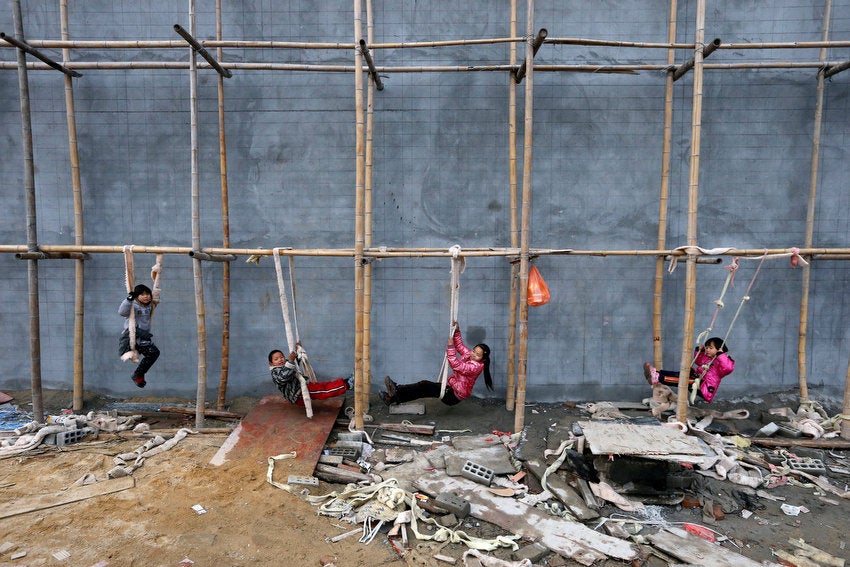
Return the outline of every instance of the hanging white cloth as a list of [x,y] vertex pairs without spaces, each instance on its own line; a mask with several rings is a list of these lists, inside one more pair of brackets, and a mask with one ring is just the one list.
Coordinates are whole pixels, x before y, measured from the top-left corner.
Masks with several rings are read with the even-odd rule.
[[[451,280],[450,319],[449,340],[452,340],[456,327],[455,323],[458,317],[459,295],[459,277],[465,268],[465,260],[461,255],[461,246],[455,245],[448,249],[452,256],[451,265]],[[441,400],[445,393],[448,378],[451,372],[447,357],[444,353],[444,355],[439,375],[439,380],[441,384],[440,395]]]
[[[280,259],[280,248],[273,248],[273,254],[279,291],[282,313],[283,317],[288,348],[290,352],[296,351],[296,355],[301,355],[306,356],[305,351],[296,344],[300,341],[294,337],[297,332],[297,326],[293,330],[293,324],[290,318],[289,301],[287,297],[286,291]],[[304,402],[307,417],[312,419],[313,413],[310,395],[307,385],[307,382],[301,369],[298,356],[296,356],[295,366],[296,374],[301,384],[301,388],[302,398]]]

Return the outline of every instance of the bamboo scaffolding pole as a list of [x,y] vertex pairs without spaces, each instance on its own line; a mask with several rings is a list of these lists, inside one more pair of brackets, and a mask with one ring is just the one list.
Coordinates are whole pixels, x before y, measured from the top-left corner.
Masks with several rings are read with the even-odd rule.
[[525,424],[525,405],[527,381],[528,321],[529,307],[527,301],[527,294],[529,263],[532,176],[533,122],[533,89],[535,69],[533,65],[533,47],[531,37],[533,33],[534,0],[527,0],[527,33],[528,39],[525,52],[526,76],[524,111],[523,154],[523,176],[520,247],[520,276],[519,351],[517,363],[517,392],[516,397],[514,431],[521,431]]
[[[673,106],[673,93],[674,81],[672,67],[675,61],[675,53],[674,49],[668,49],[667,62],[671,69],[666,75],[663,123],[662,156],[662,161],[657,238],[657,248],[665,248],[666,240],[669,195]],[[654,281],[653,302],[653,365],[657,368],[661,368],[663,363],[663,310],[664,264],[667,257],[658,256],[656,260]],[[670,0],[668,19],[668,40],[672,43],[676,37],[677,19],[677,0]]]
[[[191,200],[192,252],[201,251],[199,162],[198,117],[196,51],[190,46],[189,53],[190,121],[191,167]],[[195,298],[197,342],[197,380],[195,426],[201,429],[205,424],[206,387],[207,378],[206,359],[206,337],[204,292],[202,272],[202,261],[198,256],[192,259]],[[196,32],[195,0],[189,0],[190,33],[194,36]]]
[[178,24],[173,25],[175,32],[179,35],[199,54],[207,61],[210,66],[214,69],[222,76],[228,78],[232,77],[232,74],[229,70],[222,68],[218,62],[193,36]]
[[[696,10],[695,39],[694,62],[693,75],[693,92],[690,165],[688,194],[687,233],[688,246],[695,246],[697,239],[699,173],[701,130],[703,73],[702,48],[705,30],[705,0],[698,0]],[[691,253],[687,255],[686,270],[686,286],[681,356],[676,416],[679,422],[686,423],[688,402],[688,381],[692,356],[695,305],[696,301],[696,266],[695,255]]]
[[[535,57],[539,49],[543,44],[548,34],[548,30],[541,28],[532,43],[532,50]],[[514,80],[518,85],[526,75],[526,63],[525,60],[513,74]]]
[[380,77],[377,72],[369,49],[365,40],[361,39],[359,45],[360,50],[368,66],[370,79],[373,81],[378,91],[382,91],[384,88]]
[[[32,252],[38,251],[37,215],[36,204],[33,139],[28,77],[26,66],[26,50],[16,49],[17,59],[23,147],[27,251]],[[38,259],[27,260],[28,274],[28,308],[30,323],[31,391],[34,420],[42,421],[44,414],[41,377],[41,360]],[[15,33],[22,41],[24,36],[21,4],[20,0],[13,0],[12,7]]]
[[17,259],[34,260],[65,259],[69,259],[86,260],[90,259],[90,255],[73,252],[57,253],[48,253],[39,251],[37,252],[28,252],[15,254]]
[[[219,136],[219,153],[221,196],[222,234],[222,245],[227,249],[230,245],[229,202],[229,195],[227,169],[227,159],[224,96],[224,77],[219,73],[217,84]],[[221,364],[217,405],[217,409],[224,410],[226,406],[227,389],[229,377],[230,314],[230,261],[222,264],[222,325],[221,348]],[[216,0],[216,38],[221,41],[222,35],[222,13],[221,0]],[[217,61],[223,61],[223,48],[217,47]]]
[[[536,70],[542,72],[568,72],[602,74],[637,74],[641,71],[652,72],[666,72],[670,67],[665,64],[548,64],[536,66]],[[224,69],[306,72],[329,72],[351,74],[358,68],[352,65],[301,64],[245,62],[230,62],[221,64]],[[513,73],[514,69],[508,63],[488,65],[446,66],[377,66],[374,71],[383,74],[395,74],[469,72],[498,72]],[[187,70],[190,65],[180,61],[93,62],[79,61],[66,64],[70,69],[91,70]],[[820,69],[825,65],[815,61],[794,62],[765,62],[713,63],[704,65],[704,70]],[[48,65],[28,61],[26,69],[35,71],[51,69]],[[16,66],[11,62],[0,62],[0,69],[13,70]],[[213,69],[210,65],[196,64],[197,69]],[[826,67],[843,65],[843,62],[827,62]],[[361,72],[369,72],[368,66],[360,66]]]
[[[714,254],[704,254],[697,249],[692,252],[698,263],[716,263],[716,258],[725,256],[756,258],[764,255],[775,256],[797,254],[817,260],[850,260],[850,248],[814,248],[780,248],[764,249],[727,248]],[[594,249],[590,250],[566,249],[529,248],[529,256],[560,255],[601,257],[618,256],[662,256],[672,258],[685,258],[688,254],[680,249],[655,250],[651,249],[640,250]],[[440,258],[451,257],[451,252],[444,248],[378,248],[363,249],[363,256],[369,258]],[[76,253],[99,254],[123,253],[123,245],[86,245],[60,244],[39,246],[38,251],[50,254],[63,253]],[[356,254],[353,248],[323,248],[287,249],[281,248],[279,252],[281,256],[312,256],[351,257]],[[463,257],[519,257],[522,248],[504,247],[472,248],[463,248]],[[208,247],[200,251],[214,255],[255,256],[273,256],[273,248],[234,248]],[[133,245],[136,253],[187,255],[193,251],[190,247]],[[27,253],[27,245],[0,245],[0,253]]]
[[[185,49],[185,42],[177,40],[78,40],[30,39],[26,43],[33,48],[70,49]],[[338,42],[298,42],[255,40],[205,40],[199,43],[207,48],[322,50],[351,50],[356,48],[356,43]],[[693,51],[695,47],[694,43],[662,42],[639,42],[586,38],[547,37],[544,43],[556,45],[571,45],[603,47]],[[511,43],[520,44],[525,42],[526,38],[517,36],[503,37],[431,41],[370,43],[370,48],[374,50],[391,49],[416,49],[432,47],[446,47]],[[850,46],[850,40],[829,40],[823,41],[730,43],[720,45],[718,49],[733,50],[798,49],[842,48]],[[0,40],[0,48],[11,47],[11,44],[4,46]]]
[[823,73],[825,78],[830,78],[833,76],[850,68],[850,60],[836,65],[831,65],[826,68]]
[[0,32],[0,39],[2,39],[21,50],[37,58],[45,63],[49,67],[59,71],[70,77],[81,77],[82,75],[75,71],[71,70],[56,62],[34,49],[25,42],[17,39],[2,32]]
[[[810,247],[813,241],[815,211],[818,180],[820,145],[823,112],[825,72],[823,70],[817,74],[816,99],[811,152],[809,195],[807,205],[805,247]],[[808,315],[811,269],[811,265],[804,265],[801,280],[801,291],[798,334],[798,381],[801,402],[808,400],[807,377],[807,352]],[[822,31],[822,39],[826,40],[829,35],[832,0],[826,0]],[[820,60],[826,60],[827,50],[823,47],[820,52]]]
[[[674,70],[673,75],[674,82],[683,76],[694,67],[694,58],[691,59]],[[721,42],[720,38],[715,38],[712,42],[706,45],[702,50],[702,55],[703,59],[707,58],[712,53],[720,46]]]
[[[375,87],[379,84],[377,74],[373,75],[370,73],[367,85],[364,162],[364,248],[372,247],[372,236],[373,160],[374,108]],[[368,393],[371,389],[371,332],[372,282],[373,265],[372,261],[363,261],[363,277],[364,281],[363,292],[363,379],[364,383],[362,390],[367,393],[364,402],[364,407],[370,408]],[[373,40],[374,27],[373,22],[372,0],[366,0],[366,17],[367,39],[370,44]]]
[[[508,83],[509,95],[508,123],[509,177],[510,235],[511,246],[515,248],[519,247],[519,220],[517,184],[517,154],[516,150],[517,136],[517,83],[511,79]],[[517,317],[519,294],[519,265],[515,262],[510,264],[509,332],[508,338],[506,390],[506,410],[511,411],[515,410],[516,382],[516,362]],[[511,0],[510,9],[510,32],[512,36],[516,36],[517,26],[517,0]],[[513,43],[509,45],[510,56],[510,63],[513,67],[517,62],[517,45]]]
[[[73,410],[77,413],[82,412],[84,401],[84,333],[85,303],[85,260],[90,257],[85,254],[80,254],[75,263],[74,326],[73,369]],[[74,244],[82,245],[85,241],[84,231],[82,193],[77,136],[75,105],[72,76],[64,75],[64,84],[66,119],[68,127],[69,158],[72,187],[74,218]],[[68,40],[69,34],[67,0],[60,0],[60,32],[63,40]],[[68,49],[62,49],[63,63],[68,63],[72,52]]]
[[840,436],[844,439],[850,439],[850,362],[848,362],[848,368],[846,373],[844,394],[843,401],[842,419],[840,427]]
[[[355,251],[354,255],[355,305],[355,343],[354,347],[355,365],[355,428],[362,431],[364,427],[364,417],[368,404],[368,391],[365,387],[364,364],[363,366],[365,305],[364,300],[364,272],[365,222],[364,218],[365,198],[365,170],[363,76],[362,72],[355,72],[354,76],[356,136],[355,143]],[[362,0],[353,0],[354,14],[354,35],[356,45],[362,37]],[[362,53],[354,49],[354,69],[362,69]]]

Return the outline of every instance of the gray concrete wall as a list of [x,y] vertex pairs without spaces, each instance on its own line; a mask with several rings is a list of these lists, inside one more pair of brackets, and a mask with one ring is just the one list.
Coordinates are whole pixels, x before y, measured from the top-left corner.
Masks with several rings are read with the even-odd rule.
[[[385,73],[384,91],[375,94],[373,243],[389,247],[509,246],[508,77],[504,72]],[[665,74],[661,70],[623,74],[535,72],[534,76],[532,247],[603,250],[655,249],[657,240]],[[354,246],[355,102],[352,73],[237,70],[225,82],[231,245],[242,248],[350,248]],[[703,247],[782,248],[804,245],[816,93],[814,69],[705,70],[701,145],[698,244]],[[186,70],[88,69],[74,84],[86,244],[192,246],[189,75]],[[638,399],[648,394],[640,366],[652,357],[653,257],[544,256],[536,260],[553,293],[551,304],[530,309],[527,394],[530,400]],[[400,381],[436,377],[449,322],[449,260],[419,258],[375,261],[371,328],[373,376],[393,375]],[[797,355],[802,269],[792,269],[787,259],[765,261],[728,339],[738,370],[723,383],[722,397],[792,388],[797,384]],[[302,257],[296,260],[299,333],[320,376],[343,376],[352,371],[354,338],[354,266],[352,258]],[[32,106],[39,244],[73,244],[74,224],[63,79],[56,71],[32,70],[28,73]],[[286,343],[272,259],[249,265],[243,257],[233,263],[229,395],[269,393],[266,352]],[[381,1],[374,2],[376,43],[509,37],[509,2]],[[148,376],[150,394],[194,396],[198,371],[194,283],[189,256],[165,256],[163,301],[155,316],[154,334],[164,354]],[[94,253],[85,268],[85,386],[117,395],[135,394],[130,366],[117,360],[118,306],[124,294],[122,255]],[[224,2],[224,39],[352,43],[351,2]],[[850,246],[850,193],[847,182],[850,75],[842,73],[826,83],[814,237],[815,247]],[[850,353],[848,263],[819,261],[812,264],[808,352],[810,388],[841,391]],[[536,1],[535,28],[547,27],[549,36],[660,43],[667,41],[667,3]],[[477,385],[476,396],[504,396],[511,268],[504,258],[470,258],[461,280],[460,321],[467,340],[491,345],[496,393]],[[825,1],[776,2],[712,1],[704,37],[730,43],[819,41]],[[187,2],[74,2],[70,9],[70,36],[78,40],[178,39],[172,24],[189,28]],[[0,162],[3,174],[0,244],[26,244],[24,169],[15,50],[0,47],[0,81]],[[43,385],[69,389],[73,378],[74,262],[39,261]],[[0,253],[0,389],[27,388],[30,382],[27,263]],[[201,69],[198,84],[202,245],[221,246],[216,73]],[[674,85],[668,248],[686,245],[693,74]],[[506,44],[376,51],[378,65],[504,65],[510,61]],[[666,50],[543,45],[536,64],[665,64]],[[203,265],[209,399],[216,396],[221,356],[221,265]],[[685,270],[683,265],[664,279],[664,366],[678,367],[682,338]],[[225,49],[225,61],[352,65],[349,50]],[[696,333],[708,326],[727,271],[719,265],[697,267]],[[818,61],[818,48],[716,51],[709,63]],[[24,2],[24,34],[31,40],[60,38],[58,2]],[[187,50],[75,49],[73,61],[182,61]],[[724,336],[759,264],[744,259],[713,330]],[[850,0],[833,1],[830,39],[850,40]],[[677,42],[693,42],[695,2],[679,2]],[[214,4],[197,3],[198,39],[214,38]],[[520,176],[522,168],[524,89],[518,89]],[[0,31],[14,33],[9,1],[0,13]],[[827,57],[834,62],[850,59],[850,48],[833,48]],[[137,254],[137,273],[143,276],[155,258]],[[526,32],[524,5],[519,12],[519,36]],[[59,49],[43,50],[61,60]]]

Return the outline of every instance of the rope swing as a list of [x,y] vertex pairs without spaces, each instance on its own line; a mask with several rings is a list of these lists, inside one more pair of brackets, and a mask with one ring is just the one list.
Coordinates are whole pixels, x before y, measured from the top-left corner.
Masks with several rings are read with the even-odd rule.
[[290,318],[289,301],[286,290],[280,258],[280,248],[273,248],[273,254],[278,286],[288,348],[290,352],[296,351],[295,371],[301,385],[301,391],[307,417],[312,419],[313,413],[310,395],[304,373],[308,370],[311,381],[316,381],[315,374],[312,369],[307,358],[306,352],[300,344],[298,333],[296,311],[294,277],[294,258],[289,257],[290,281],[290,293],[292,297],[292,318]]
[[[151,311],[151,321],[156,306],[159,302],[160,298],[160,277],[162,270],[162,266],[163,254],[157,254],[155,265],[151,267],[152,292]],[[123,249],[125,268],[125,287],[127,293],[133,292],[135,285],[133,245],[125,245]],[[135,308],[131,308],[129,316],[129,332],[130,350],[121,356],[122,361],[131,361],[134,363],[139,363],[139,354],[136,348],[136,337]]]
[[[465,268],[465,260],[460,254],[462,248],[458,245],[454,245],[448,250],[451,255],[451,280],[450,287],[451,291],[450,308],[450,320],[449,339],[451,341],[456,329],[455,321],[457,321],[459,300],[459,277]],[[448,378],[451,372],[447,354],[444,355],[439,375],[439,381],[441,384],[440,395],[440,399],[443,398],[446,388]]]
[[[697,348],[707,339],[711,332],[719,311],[724,307],[723,298],[730,284],[734,288],[734,277],[739,265],[739,258],[735,257],[730,264],[726,268],[729,272],[723,286],[720,297],[715,301],[716,307],[714,314],[709,325],[697,338]],[[769,255],[766,250],[764,254],[759,257],[759,263],[744,294],[741,298],[734,316],[728,327],[722,340],[721,347],[726,344],[729,336],[742,310],[745,303],[750,300],[750,293],[762,267]],[[695,403],[697,393],[699,389],[702,379],[710,368],[714,361],[713,358],[707,366],[695,379],[691,387],[689,399],[691,404]],[[696,351],[690,365],[692,366],[696,360]],[[784,253],[781,257],[785,257]]]

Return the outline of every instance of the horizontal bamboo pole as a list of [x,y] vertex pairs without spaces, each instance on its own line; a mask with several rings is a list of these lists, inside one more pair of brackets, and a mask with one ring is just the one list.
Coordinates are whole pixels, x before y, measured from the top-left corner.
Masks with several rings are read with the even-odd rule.
[[[552,72],[602,73],[631,74],[642,71],[666,71],[671,67],[666,64],[583,65],[535,65],[535,71]],[[187,70],[190,63],[183,61],[88,62],[77,61],[64,64],[68,69],[95,70]],[[244,62],[229,62],[220,64],[224,69],[247,70],[321,72],[351,73],[355,71],[355,67],[350,65],[297,64]],[[786,69],[820,69],[826,67],[837,67],[845,62],[833,62],[807,61],[796,62],[705,63],[702,68],[709,70]],[[512,73],[516,67],[508,64],[496,65],[462,66],[384,66],[375,68],[376,73],[432,73],[455,72],[505,72]],[[49,70],[50,66],[44,63],[28,62],[26,66],[29,71]],[[10,61],[2,61],[0,65],[0,70],[17,70],[17,63]],[[214,69],[209,64],[197,63],[196,69]],[[361,72],[369,72],[368,66],[363,66]]]
[[[74,40],[28,39],[27,44],[33,47],[57,49],[169,49],[184,48],[186,43],[175,40]],[[206,48],[269,49],[301,49],[332,50],[336,49],[351,50],[355,49],[354,43],[336,42],[301,42],[238,40],[208,40],[199,42]],[[691,51],[695,48],[693,43],[639,42],[584,38],[569,38],[547,37],[545,43],[550,44],[575,45],[622,48],[655,49],[675,49]],[[489,45],[501,43],[523,43],[527,40],[523,37],[504,37],[500,38],[461,39],[433,41],[372,43],[369,47],[374,50],[479,45]],[[739,50],[782,49],[809,49],[850,47],[850,40],[829,40],[827,41],[730,43],[720,45],[718,49]],[[1,41],[0,48],[5,47]]]
[[[847,259],[850,255],[850,248],[805,248],[741,249],[730,248],[716,254],[706,254],[695,249],[692,254],[698,258],[727,256],[744,257],[760,257],[765,254],[772,255],[789,255],[795,253],[799,255],[816,259]],[[231,260],[226,256],[272,256],[274,248],[223,248],[209,247],[197,252],[187,247],[133,245],[133,253],[205,255],[211,258],[215,256],[225,260]],[[689,254],[681,249],[665,250],[644,249],[622,250],[580,250],[572,249],[530,248],[529,256],[559,255],[604,257],[617,256],[685,257]],[[374,247],[364,249],[363,255],[374,258],[411,257],[451,257],[455,252],[446,248],[401,248]],[[82,253],[91,254],[124,253],[124,245],[68,245],[41,245],[37,251],[49,254]],[[281,256],[320,256],[353,257],[355,253],[354,248],[326,248],[310,249],[278,248]],[[460,250],[463,257],[512,257],[520,254],[520,247],[479,247]],[[0,245],[0,253],[24,254],[30,252],[26,245]]]

